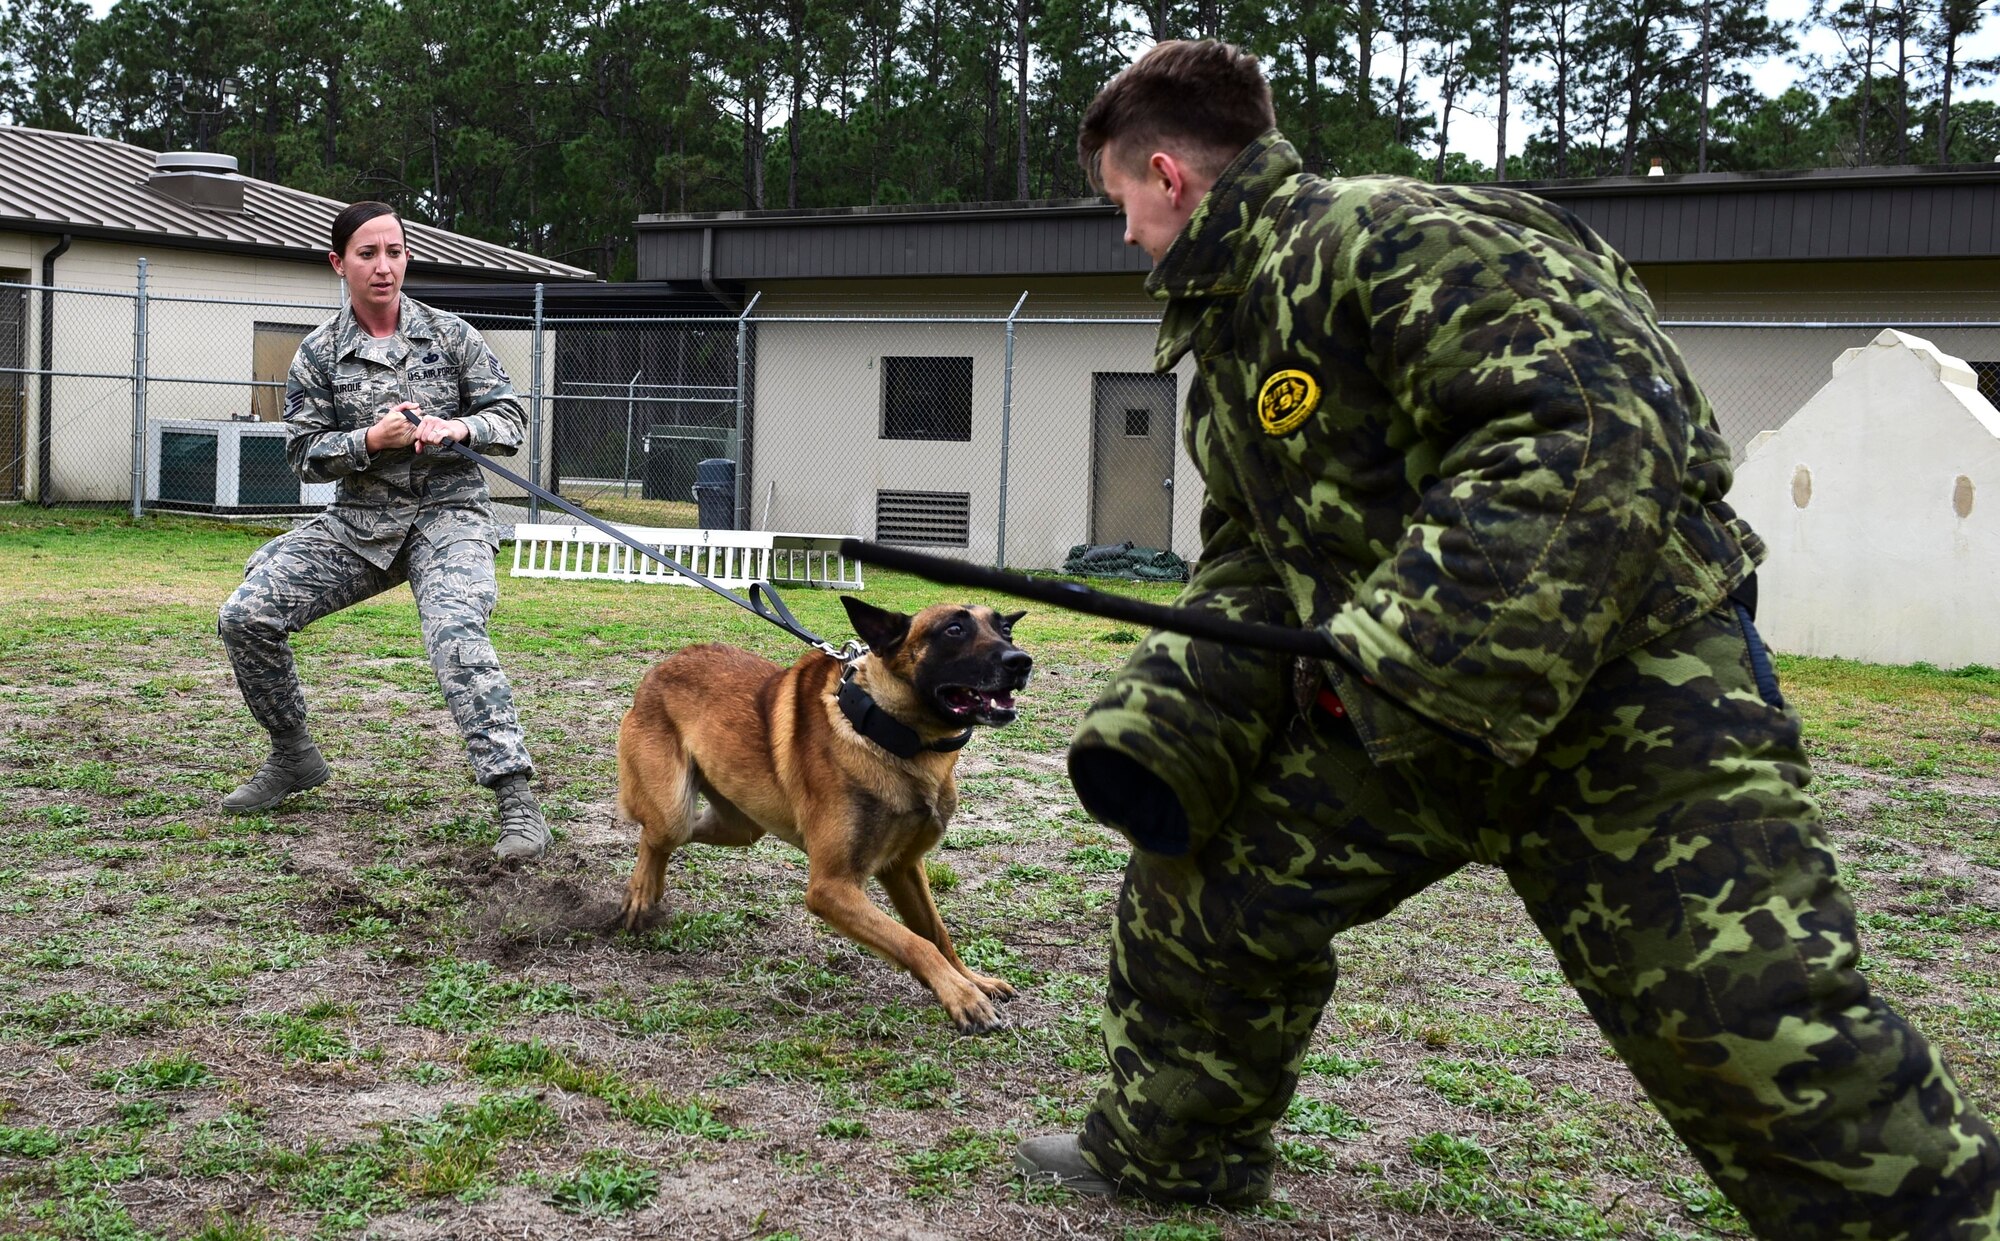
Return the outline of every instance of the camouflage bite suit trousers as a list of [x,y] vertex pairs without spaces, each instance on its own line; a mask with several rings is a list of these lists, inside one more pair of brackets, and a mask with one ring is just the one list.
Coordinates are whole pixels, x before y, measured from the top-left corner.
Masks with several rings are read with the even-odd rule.
[[[1857,968],[1856,920],[1806,784],[1800,731],[1740,610],[1727,606],[1601,668],[1579,704],[1526,768],[1510,769],[1466,753],[1377,768],[1344,720],[1318,707],[1275,732],[1228,813],[1193,853],[1175,858],[1135,849],[1118,903],[1104,1032],[1111,1077],[1085,1124],[1083,1151],[1101,1170],[1157,1197],[1241,1203],[1269,1188],[1274,1154],[1271,1131],[1292,1098],[1302,1057],[1336,980],[1331,940],[1471,862],[1501,867],[1601,1029],[1673,1128],[1762,1237],[1966,1241],[2000,1236],[2000,1144],[1928,1043],[1872,992]],[[1155,638],[1127,671],[1200,665],[1185,639]]]
[[258,722],[274,734],[304,725],[308,713],[288,639],[314,621],[408,581],[416,601],[424,644],[441,689],[467,747],[478,782],[490,786],[508,774],[533,772],[507,679],[485,629],[497,597],[493,548],[483,541],[463,539],[437,546],[413,532],[389,568],[380,568],[316,526],[309,525],[269,541],[248,559],[244,581],[221,608],[218,628],[244,699]]

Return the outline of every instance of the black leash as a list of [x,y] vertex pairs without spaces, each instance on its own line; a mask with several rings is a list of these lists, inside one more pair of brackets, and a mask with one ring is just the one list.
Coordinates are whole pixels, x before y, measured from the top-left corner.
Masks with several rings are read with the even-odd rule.
[[843,539],[840,553],[859,561],[912,574],[939,583],[1001,591],[1075,611],[1226,644],[1319,659],[1340,659],[1340,654],[1326,636],[1316,631],[1234,619],[1206,610],[1161,605],[1099,591],[1065,580],[1043,579],[857,539]]
[[[859,642],[838,647],[801,626],[777,593],[766,583],[752,583],[747,600],[701,574],[648,547],[596,517],[458,441],[448,440],[441,442],[466,459],[524,489],[531,494],[604,533],[630,549],[666,567],[773,624],[795,637],[844,663],[867,651]],[[403,415],[414,425],[421,420],[407,409]]]

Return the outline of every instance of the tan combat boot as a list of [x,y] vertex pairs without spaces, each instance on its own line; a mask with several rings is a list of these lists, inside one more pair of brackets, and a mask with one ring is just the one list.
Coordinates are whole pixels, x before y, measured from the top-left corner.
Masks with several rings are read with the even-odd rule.
[[542,856],[551,844],[551,835],[525,774],[515,773],[501,778],[493,787],[499,807],[499,838],[494,850],[495,857],[503,861],[531,861]]
[[1014,1165],[1031,1185],[1054,1185],[1080,1195],[1110,1198],[1118,1193],[1118,1183],[1100,1172],[1084,1159],[1079,1139],[1075,1135],[1064,1134],[1029,1138],[1018,1145]]
[[272,734],[272,752],[253,776],[223,799],[221,806],[225,811],[238,814],[256,813],[275,806],[291,793],[318,787],[330,779],[330,768],[302,725],[284,734]]

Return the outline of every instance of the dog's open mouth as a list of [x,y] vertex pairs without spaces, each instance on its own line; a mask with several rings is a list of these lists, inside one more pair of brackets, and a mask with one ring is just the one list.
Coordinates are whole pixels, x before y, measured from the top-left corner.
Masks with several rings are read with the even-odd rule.
[[982,689],[966,686],[947,685],[938,690],[937,697],[944,712],[952,718],[980,724],[995,725],[1011,722],[1016,716],[1014,695],[1011,689]]

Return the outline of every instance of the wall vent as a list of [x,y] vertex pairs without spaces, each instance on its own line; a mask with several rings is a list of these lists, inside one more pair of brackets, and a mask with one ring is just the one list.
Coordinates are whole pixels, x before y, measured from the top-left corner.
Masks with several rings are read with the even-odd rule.
[[156,154],[155,167],[147,181],[148,188],[188,206],[222,212],[243,213],[246,184],[239,174],[236,157],[215,153],[183,151]]
[[968,545],[970,493],[893,490],[877,491],[876,520],[877,541],[963,547]]

